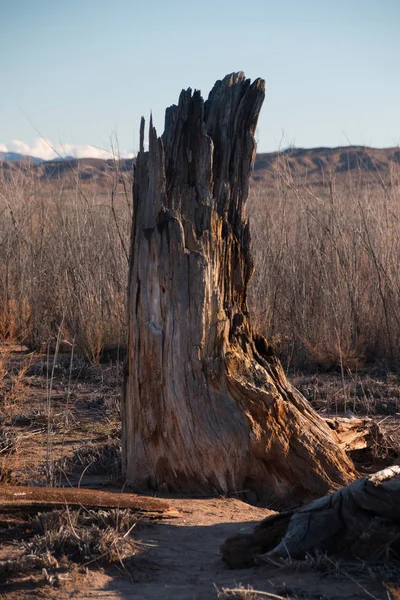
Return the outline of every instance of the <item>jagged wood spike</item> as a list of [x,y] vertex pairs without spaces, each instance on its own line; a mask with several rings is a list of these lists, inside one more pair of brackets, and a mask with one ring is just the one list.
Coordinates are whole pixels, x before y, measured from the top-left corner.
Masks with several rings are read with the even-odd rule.
[[252,498],[267,500],[278,497],[311,498],[347,483],[354,477],[354,467],[339,446],[337,437],[286,379],[282,367],[265,340],[253,332],[247,307],[247,290],[253,267],[250,249],[250,230],[245,208],[256,149],[254,134],[265,93],[265,81],[258,79],[251,83],[241,72],[218,80],[205,103],[198,91],[182,90],[178,105],[167,108],[164,134],[158,139],[154,127],[150,127],[148,152],[141,151],[136,160],[128,299],[128,350],[123,407],[123,466],[126,477],[139,489],[159,489],[197,493],[228,493],[247,489]]

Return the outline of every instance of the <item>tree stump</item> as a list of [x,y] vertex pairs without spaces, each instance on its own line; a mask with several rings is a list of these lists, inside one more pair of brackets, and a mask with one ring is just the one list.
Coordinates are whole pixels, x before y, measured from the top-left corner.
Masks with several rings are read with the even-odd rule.
[[254,133],[265,93],[264,80],[258,79],[252,83],[240,72],[217,81],[205,103],[198,91],[182,90],[178,105],[167,108],[164,134],[159,139],[150,119],[148,152],[144,150],[144,119],[141,124],[140,151],[136,160],[133,196],[134,201],[128,293],[128,346],[123,407],[123,467],[126,478],[137,488],[201,494],[248,492],[249,498],[268,501],[277,498],[311,499],[347,483],[354,478],[354,467],[338,444],[336,435],[311,408],[301,394],[290,385],[278,360],[264,338],[253,333],[247,307],[247,290],[253,267],[250,249],[250,232],[245,207],[256,148]]
[[232,568],[248,567],[272,558],[281,557],[302,558],[313,550],[317,549],[337,555],[365,560],[379,560],[398,559],[400,551],[400,467],[392,466],[373,475],[361,478],[348,486],[298,509],[274,515],[263,520],[250,535],[238,535],[228,539],[221,547],[221,553],[226,563]]

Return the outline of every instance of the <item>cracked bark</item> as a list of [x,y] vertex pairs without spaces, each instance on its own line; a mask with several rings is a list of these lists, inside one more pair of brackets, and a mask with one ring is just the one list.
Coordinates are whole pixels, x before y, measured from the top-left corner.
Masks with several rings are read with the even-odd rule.
[[319,418],[299,392],[291,386],[267,341],[253,332],[247,306],[247,288],[253,269],[250,247],[250,232],[245,207],[256,148],[254,133],[265,93],[263,80],[258,79],[251,83],[241,72],[218,80],[205,103],[198,91],[183,90],[178,105],[166,110],[164,134],[159,138],[150,120],[148,152],[144,150],[144,123],[142,119],[140,149],[135,166],[134,199],[128,297],[128,347],[123,408],[123,466],[126,477],[137,488],[201,494],[247,491],[260,500],[293,497],[298,499],[314,497],[349,482],[354,476],[354,467],[339,446],[336,434]]
[[392,466],[372,475],[364,477],[330,495],[318,499],[306,506],[269,517],[256,526],[252,534],[240,534],[227,539],[221,547],[221,552],[224,560],[232,568],[243,568],[279,557],[290,557],[301,558],[316,549],[338,555],[367,560],[398,560],[400,549],[400,467]]

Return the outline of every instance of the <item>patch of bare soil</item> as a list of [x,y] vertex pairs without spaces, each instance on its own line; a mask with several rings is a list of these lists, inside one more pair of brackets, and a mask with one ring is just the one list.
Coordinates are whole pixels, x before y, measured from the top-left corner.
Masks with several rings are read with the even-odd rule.
[[[253,589],[284,597],[333,600],[371,597],[388,599],[386,589],[368,573],[348,576],[334,565],[331,573],[318,573],[311,569],[303,572],[283,567],[265,566],[240,570],[229,570],[223,563],[219,554],[219,546],[229,536],[239,532],[250,532],[257,522],[270,514],[270,510],[253,507],[236,499],[176,499],[167,500],[182,513],[182,518],[155,524],[142,524],[137,532],[144,549],[134,561],[118,568],[98,569],[81,572],[77,568],[65,574],[54,587],[49,583],[43,584],[45,576],[33,577],[11,584],[0,586],[0,597],[9,600],[19,598],[78,598],[83,600],[95,598],[150,600],[162,599],[181,600],[195,599],[200,600],[223,597],[222,590],[236,588]],[[244,590],[242,598],[249,597]]]
[[[66,598],[92,599],[96,598],[148,600],[170,599],[253,598],[277,597],[305,599],[396,598],[380,581],[388,579],[379,567],[331,563],[327,560],[311,559],[302,563],[291,561],[232,571],[222,561],[218,548],[230,536],[251,531],[256,524],[271,512],[268,508],[255,507],[235,498],[175,498],[166,501],[181,513],[181,517],[154,521],[141,519],[126,535],[138,544],[131,558],[114,561],[111,566],[95,560],[83,560],[83,565],[58,559],[57,569],[49,556],[49,566],[28,570],[15,576],[0,575],[0,598],[4,600]],[[0,375],[0,473],[2,484],[44,485],[49,481],[67,487],[71,484],[94,489],[107,486],[111,491],[120,491],[123,485],[119,478],[119,404],[121,369],[117,364],[90,366],[80,359],[62,356],[55,360],[44,355],[30,355],[24,348],[0,349],[0,362],[3,355],[3,370]],[[342,378],[312,379],[296,381],[319,411],[325,412],[327,406],[342,414],[351,407],[358,417],[367,406],[369,415],[386,425],[395,443],[399,441],[399,417],[397,399],[400,395],[397,379],[382,385],[380,381],[350,381],[348,390]],[[11,558],[32,544],[32,532],[24,524],[8,523],[4,518],[0,525],[0,563]],[[380,406],[388,407],[386,412],[371,409]],[[249,588],[263,592],[263,596],[251,593]],[[392,460],[395,450],[390,449],[387,460]]]
[[0,481],[5,483],[31,485],[78,485],[85,487],[87,476],[100,475],[98,483],[103,485],[118,477],[120,465],[120,419],[119,408],[122,377],[122,364],[90,365],[82,357],[66,355],[50,356],[31,353],[24,347],[0,345]]

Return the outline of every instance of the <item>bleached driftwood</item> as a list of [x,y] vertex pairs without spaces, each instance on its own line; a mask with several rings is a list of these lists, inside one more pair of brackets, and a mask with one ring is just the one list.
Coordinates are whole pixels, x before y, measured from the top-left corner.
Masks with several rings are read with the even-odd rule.
[[365,559],[389,558],[391,552],[399,558],[400,546],[400,466],[391,466],[371,476],[364,477],[330,495],[320,498],[301,508],[268,517],[257,526],[252,534],[235,536],[225,541],[221,548],[222,557],[231,568],[238,568],[251,565],[266,559],[278,557],[301,557],[315,549],[345,556],[350,556]]

